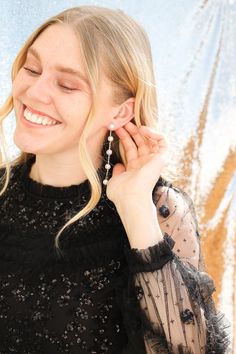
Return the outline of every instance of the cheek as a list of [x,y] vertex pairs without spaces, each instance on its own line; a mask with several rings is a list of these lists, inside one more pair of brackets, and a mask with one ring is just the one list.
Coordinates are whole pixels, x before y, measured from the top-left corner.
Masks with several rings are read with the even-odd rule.
[[24,80],[23,75],[19,72],[13,82],[12,88],[12,92],[13,98],[17,98],[24,90],[25,87],[26,89],[26,80]]
[[54,103],[57,110],[65,120],[67,124],[72,127],[78,131],[83,126],[84,126],[88,118],[90,112],[91,104],[90,100],[83,97],[78,96],[76,99],[63,99],[63,97],[60,99],[54,100]]

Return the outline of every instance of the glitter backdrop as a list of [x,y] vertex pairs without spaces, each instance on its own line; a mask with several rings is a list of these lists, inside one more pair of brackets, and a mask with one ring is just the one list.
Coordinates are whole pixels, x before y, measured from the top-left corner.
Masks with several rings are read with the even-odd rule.
[[[202,245],[207,269],[214,279],[216,287],[215,299],[219,309],[225,312],[232,325],[231,333],[236,332],[235,320],[236,316],[236,291],[236,262],[236,136],[236,0],[152,0],[139,2],[132,0],[83,1],[61,0],[50,1],[22,0],[1,0],[0,33],[0,105],[11,91],[10,68],[14,57],[29,34],[48,17],[66,8],[84,4],[91,4],[122,9],[141,23],[149,34],[153,51],[159,97],[159,127],[169,138],[170,172],[176,176],[176,183],[185,189],[194,201],[202,238]],[[14,115],[10,115],[6,124],[9,144],[13,155],[18,153],[11,140],[11,132],[14,127]],[[236,343],[233,352],[236,353]]]

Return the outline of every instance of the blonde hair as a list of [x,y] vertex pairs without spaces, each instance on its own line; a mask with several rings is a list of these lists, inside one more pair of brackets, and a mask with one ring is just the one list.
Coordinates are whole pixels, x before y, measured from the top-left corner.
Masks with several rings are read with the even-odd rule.
[[[102,189],[100,180],[87,149],[86,144],[88,134],[93,121],[93,114],[96,109],[96,90],[99,80],[99,72],[103,70],[114,87],[114,100],[120,103],[130,97],[135,97],[135,117],[133,121],[137,126],[144,125],[157,129],[157,97],[150,44],[147,35],[141,26],[134,20],[119,10],[115,10],[93,6],[82,6],[68,9],[49,19],[36,30],[27,40],[14,61],[12,69],[12,82],[25,61],[27,50],[42,32],[48,27],[54,24],[65,24],[71,26],[78,37],[82,50],[86,73],[90,84],[93,97],[93,104],[79,142],[78,156],[82,167],[89,181],[91,190],[91,196],[86,206],[66,223],[57,234],[55,240],[56,247],[59,247],[58,238],[66,227],[88,214],[96,205],[100,199]],[[10,170],[12,166],[25,162],[33,155],[22,151],[19,156],[11,162],[7,155],[7,149],[2,127],[3,120],[13,110],[13,99],[11,94],[0,109],[0,130],[2,142],[1,165],[5,167],[4,183],[1,194],[6,190],[9,182]],[[121,144],[116,140],[113,146],[113,151],[119,161],[126,162]]]

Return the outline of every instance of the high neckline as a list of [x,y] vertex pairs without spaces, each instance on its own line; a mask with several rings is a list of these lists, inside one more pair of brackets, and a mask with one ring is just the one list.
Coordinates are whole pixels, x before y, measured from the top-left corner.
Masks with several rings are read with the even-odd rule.
[[[36,181],[30,177],[30,173],[32,165],[35,161],[35,156],[32,156],[23,164],[21,172],[21,177],[24,188],[26,192],[31,194],[42,199],[72,199],[80,196],[86,194],[90,193],[90,183],[87,179],[78,184],[74,184],[69,186],[61,187],[44,184]],[[105,174],[103,170],[104,170],[104,165],[97,170],[101,183],[104,178]],[[105,191],[104,184],[101,190]]]

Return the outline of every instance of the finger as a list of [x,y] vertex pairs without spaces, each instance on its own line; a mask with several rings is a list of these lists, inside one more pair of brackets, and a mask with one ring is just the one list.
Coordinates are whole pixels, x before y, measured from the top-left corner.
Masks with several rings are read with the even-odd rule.
[[140,130],[145,137],[148,138],[151,146],[151,148],[155,149],[156,146],[158,146],[160,151],[165,151],[168,147],[167,140],[164,134],[163,133],[159,133],[152,129],[146,126],[142,126],[141,125]]
[[126,170],[124,165],[120,163],[117,163],[113,168],[112,173],[112,177],[119,175],[124,172],[126,171],[124,170]]
[[161,139],[165,138],[165,135],[162,133],[157,132],[156,130],[150,127],[146,126],[141,126],[139,129],[145,137],[147,137],[154,140],[158,140],[157,141]]
[[124,127],[130,134],[135,142],[137,146],[138,150],[140,156],[145,155],[148,153],[149,153],[149,147],[146,140],[142,134],[140,132],[137,126],[134,124],[130,122],[124,126]]
[[121,127],[115,131],[121,142],[123,146],[126,157],[127,162],[138,157],[138,152],[137,147],[135,143],[132,139],[128,132],[123,128]]

